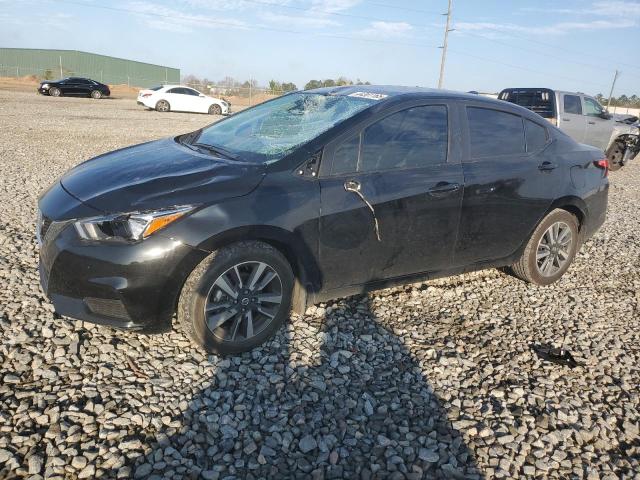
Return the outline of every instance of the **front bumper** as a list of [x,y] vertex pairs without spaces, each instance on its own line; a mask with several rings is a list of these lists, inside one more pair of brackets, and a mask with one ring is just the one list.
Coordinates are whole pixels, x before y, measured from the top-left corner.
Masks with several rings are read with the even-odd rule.
[[181,288],[188,275],[207,253],[158,234],[136,244],[108,244],[84,241],[78,237],[71,221],[52,223],[42,238],[39,268],[41,287],[59,314],[65,316],[94,323],[110,325],[118,328],[157,332],[169,330]]
[[50,94],[49,93],[49,88],[44,89],[46,88],[39,87],[37,90],[39,94],[46,95]]

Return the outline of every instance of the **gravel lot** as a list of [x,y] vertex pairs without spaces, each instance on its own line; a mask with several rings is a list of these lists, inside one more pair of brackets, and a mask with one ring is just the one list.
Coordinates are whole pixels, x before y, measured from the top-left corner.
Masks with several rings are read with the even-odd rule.
[[[193,130],[213,120],[210,116],[143,111],[133,100],[56,99],[0,90],[0,336],[0,478],[328,478],[501,478],[512,477],[565,478],[640,478],[640,160],[611,175],[610,218],[597,236],[584,245],[574,265],[559,284],[545,288],[530,286],[494,269],[385,291],[310,308],[304,317],[295,318],[270,344],[242,356],[226,358],[202,355],[179,330],[164,335],[142,336],[57,318],[39,288],[34,224],[37,195],[71,166],[87,158],[126,145]],[[565,336],[567,346],[581,365],[575,369],[539,360],[529,346],[533,343],[561,344]]]

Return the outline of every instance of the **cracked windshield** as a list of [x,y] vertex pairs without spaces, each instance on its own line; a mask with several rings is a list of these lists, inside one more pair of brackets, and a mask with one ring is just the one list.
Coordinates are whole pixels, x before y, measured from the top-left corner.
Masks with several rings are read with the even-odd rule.
[[203,130],[196,142],[221,147],[234,154],[241,154],[243,158],[255,163],[264,162],[270,163],[281,158],[294,148],[307,142],[337,124],[361,111],[377,101],[372,99],[351,96],[301,93],[294,93],[276,99],[230,117]]

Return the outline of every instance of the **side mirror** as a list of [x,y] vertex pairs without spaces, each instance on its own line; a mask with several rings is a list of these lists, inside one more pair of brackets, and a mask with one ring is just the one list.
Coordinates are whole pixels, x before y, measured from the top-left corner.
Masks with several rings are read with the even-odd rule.
[[604,111],[598,116],[603,119],[608,120],[612,118],[612,116],[609,112],[605,111]]

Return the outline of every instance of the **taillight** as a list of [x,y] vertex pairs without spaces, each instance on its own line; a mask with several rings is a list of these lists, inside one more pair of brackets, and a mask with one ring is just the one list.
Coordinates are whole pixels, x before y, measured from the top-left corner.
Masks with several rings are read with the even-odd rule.
[[609,167],[609,163],[607,159],[606,158],[600,160],[594,161],[594,165],[599,168],[604,170],[604,175],[606,176],[608,175]]
[[149,93],[145,93],[147,94],[142,94],[142,97],[145,98],[151,96],[151,94]]

